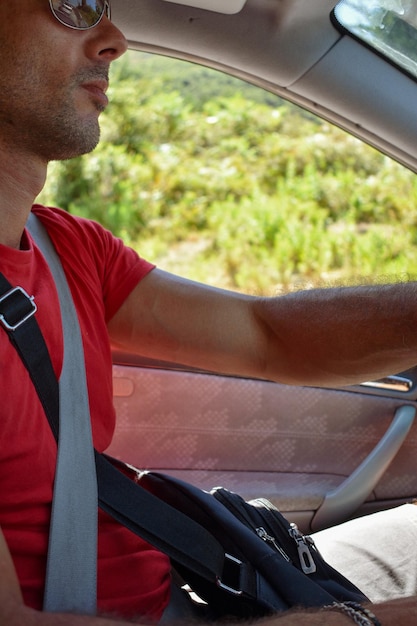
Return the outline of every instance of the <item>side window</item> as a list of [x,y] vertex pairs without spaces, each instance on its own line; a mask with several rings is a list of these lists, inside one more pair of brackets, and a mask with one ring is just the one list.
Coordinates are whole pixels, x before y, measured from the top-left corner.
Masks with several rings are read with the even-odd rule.
[[354,282],[377,276],[400,279],[417,265],[416,178],[412,173],[351,136],[278,97],[227,75],[188,63],[132,51],[114,64],[108,110],[101,116],[102,141],[93,153],[68,162],[51,164],[47,186],[39,200],[100,221],[160,268],[200,281],[250,293],[274,294],[291,287]]

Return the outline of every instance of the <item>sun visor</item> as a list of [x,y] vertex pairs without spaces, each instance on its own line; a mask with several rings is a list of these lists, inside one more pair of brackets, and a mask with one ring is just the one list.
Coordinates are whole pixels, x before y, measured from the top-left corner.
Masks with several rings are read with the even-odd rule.
[[246,0],[164,0],[164,1],[193,7],[226,14],[234,14],[240,12],[246,3]]

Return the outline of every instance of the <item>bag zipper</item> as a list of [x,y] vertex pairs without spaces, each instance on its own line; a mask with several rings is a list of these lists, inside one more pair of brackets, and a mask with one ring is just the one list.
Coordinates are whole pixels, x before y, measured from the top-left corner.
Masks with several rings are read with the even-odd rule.
[[[285,518],[281,518],[279,510],[268,500],[263,498],[259,498],[247,503],[241,497],[236,494],[231,493],[229,497],[228,491],[221,488],[216,491],[216,497],[219,501],[223,501],[224,505],[234,512],[235,516],[254,530],[259,537],[274,548],[288,563],[294,562],[281,546],[276,538],[272,535],[262,526],[257,527],[243,506],[247,504],[254,506],[258,514],[270,528],[276,524],[294,541],[302,571],[307,575],[316,572],[317,568],[309,546],[314,547],[314,541],[308,536],[304,536],[299,530],[295,523],[289,523]],[[237,501],[242,500],[243,507],[237,506],[234,500],[237,496]],[[273,514],[277,511],[278,515]]]
[[291,523],[289,531],[288,531],[290,536],[296,543],[301,566],[302,569],[305,574],[311,574],[316,572],[317,568],[309,547],[308,542],[312,546],[314,546],[314,542],[311,537],[302,535],[295,523]]
[[287,562],[291,562],[290,558],[277,542],[275,538],[267,533],[264,527],[259,527],[255,529],[258,536],[264,541],[268,543],[274,547],[276,551],[278,551],[281,555]]
[[[262,507],[258,507],[258,511],[262,511],[265,516],[269,514],[273,523],[278,523],[282,529],[286,531],[295,543],[301,568],[304,573],[308,575],[316,572],[317,568],[309,546],[314,547],[314,541],[308,536],[304,536],[299,530],[295,523],[287,523],[287,526],[280,517],[274,515],[274,511],[280,512],[268,499],[260,498],[254,501],[259,503]],[[274,537],[268,535],[268,539],[262,537],[278,549],[278,543]],[[292,561],[280,547],[279,552],[290,562]],[[261,534],[263,530],[267,534],[265,530],[261,528]],[[259,529],[255,529],[259,536],[258,530]]]

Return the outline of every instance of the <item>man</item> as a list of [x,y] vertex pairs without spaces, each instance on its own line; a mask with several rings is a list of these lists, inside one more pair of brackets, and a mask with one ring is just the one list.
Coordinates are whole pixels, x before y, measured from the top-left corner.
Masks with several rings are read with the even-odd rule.
[[[352,383],[408,368],[415,364],[417,303],[415,284],[306,292],[273,299],[253,298],[203,286],[169,275],[139,258],[99,226],[57,210],[36,206],[34,210],[46,227],[61,258],[72,291],[82,329],[95,446],[103,451],[110,443],[115,417],[111,405],[111,366],[109,342],[164,360],[177,361],[198,367],[292,383],[337,385]],[[78,7],[75,21],[70,4],[55,0],[14,0],[0,3],[0,119],[0,159],[2,170],[0,182],[0,271],[12,282],[33,293],[38,307],[37,318],[43,332],[58,376],[62,362],[62,340],[58,304],[51,277],[43,257],[24,228],[34,200],[42,188],[49,160],[69,158],[92,150],[99,138],[98,116],[107,104],[106,92],[110,63],[126,51],[126,40],[109,19],[107,2],[88,2]],[[0,525],[0,624],[15,626],[119,626],[142,615],[148,623],[156,623],[164,613],[170,594],[169,562],[165,557],[101,514],[99,534],[98,601],[100,613],[115,617],[93,617],[45,613],[41,611],[52,491],[57,448],[30,379],[5,332],[0,328],[2,446],[0,460]],[[348,624],[351,618],[338,611],[291,613],[265,621],[272,624]],[[411,624],[417,617],[415,597],[374,607],[382,623]]]

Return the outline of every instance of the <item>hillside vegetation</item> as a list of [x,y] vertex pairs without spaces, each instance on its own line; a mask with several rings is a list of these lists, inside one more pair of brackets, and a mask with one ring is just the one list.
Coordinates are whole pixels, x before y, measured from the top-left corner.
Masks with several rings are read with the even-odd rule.
[[417,263],[417,189],[416,176],[355,139],[270,94],[220,74],[180,62],[136,53],[118,61],[113,70],[109,109],[102,115],[102,141],[94,153],[67,162],[51,164],[47,186],[40,200],[99,221],[161,267],[197,280],[254,293],[272,293],[292,285],[343,282],[414,274]]

